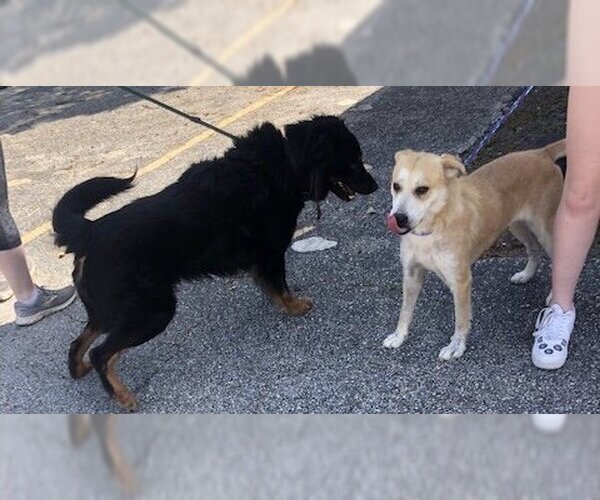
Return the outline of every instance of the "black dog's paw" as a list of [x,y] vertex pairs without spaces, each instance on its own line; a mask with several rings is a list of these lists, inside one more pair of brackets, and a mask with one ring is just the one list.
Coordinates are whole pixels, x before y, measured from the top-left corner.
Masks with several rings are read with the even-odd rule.
[[305,297],[291,297],[285,301],[285,309],[288,314],[292,316],[301,316],[308,313],[313,307],[313,303],[312,299]]

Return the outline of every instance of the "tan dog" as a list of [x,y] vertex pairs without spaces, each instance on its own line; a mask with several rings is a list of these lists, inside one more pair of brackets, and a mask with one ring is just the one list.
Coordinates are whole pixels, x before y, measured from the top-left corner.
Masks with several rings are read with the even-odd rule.
[[506,227],[526,246],[528,258],[526,267],[510,279],[514,283],[525,283],[533,277],[539,265],[542,247],[550,256],[552,249],[552,225],[561,195],[563,180],[561,171],[554,161],[566,155],[566,141],[562,140],[542,149],[509,154],[489,163],[469,175],[460,160],[450,155],[438,155],[407,150],[398,152],[391,185],[392,207],[388,220],[388,229],[402,236],[401,255],[403,270],[403,301],[398,325],[395,332],[384,340],[384,347],[397,349],[406,339],[417,299],[421,290],[426,269],[435,272],[452,291],[455,308],[455,330],[450,343],[440,351],[439,359],[448,360],[462,356],[471,326],[471,291],[472,279],[471,266],[495,241]]

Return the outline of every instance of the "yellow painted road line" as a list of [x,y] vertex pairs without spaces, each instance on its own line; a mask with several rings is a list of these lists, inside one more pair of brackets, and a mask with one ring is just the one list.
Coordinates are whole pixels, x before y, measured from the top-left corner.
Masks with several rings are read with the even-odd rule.
[[[246,31],[233,41],[222,53],[217,56],[216,60],[219,64],[223,65],[229,61],[234,55],[247,45],[255,38],[263,32],[271,25],[294,7],[298,0],[286,0],[267,13]],[[190,81],[191,86],[201,85],[212,76],[215,72],[214,68],[207,68],[201,73]]]
[[24,245],[29,243],[33,241],[44,234],[52,229],[52,225],[51,222],[46,222],[40,226],[28,232],[22,236],[22,242]]
[[[142,176],[159,168],[167,163],[180,154],[215,135],[217,133],[211,130],[207,130],[191,139],[184,144],[168,152],[160,158],[138,170],[138,176]],[[253,112],[263,107],[272,101],[292,91],[295,87],[291,86],[282,88],[265,96],[232,115],[219,122],[216,126],[224,129],[235,122]]]
[[[213,130],[208,130],[194,137],[182,145],[171,150],[158,159],[143,167],[138,170],[138,177],[143,176],[163,166],[182,153],[190,149],[200,143],[207,140],[216,134]],[[294,90],[297,87],[291,86],[287,86],[276,90],[252,103],[234,114],[224,119],[216,125],[219,127],[225,128],[246,116]],[[52,229],[51,222],[47,222],[21,236],[23,244],[28,244]]]
[[32,182],[32,180],[27,178],[22,178],[24,179],[18,179],[12,180],[7,182],[7,187],[12,188],[18,187],[22,185],[28,184]]

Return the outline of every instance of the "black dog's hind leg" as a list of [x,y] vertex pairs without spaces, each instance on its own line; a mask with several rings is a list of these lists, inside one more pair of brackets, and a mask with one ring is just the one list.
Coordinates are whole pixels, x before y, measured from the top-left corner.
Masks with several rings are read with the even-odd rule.
[[121,353],[127,349],[145,343],[163,331],[171,320],[175,311],[175,302],[173,298],[172,306],[167,310],[156,310],[156,306],[148,307],[143,310],[142,318],[130,317],[127,323],[110,332],[105,341],[90,352],[90,361],[98,373],[106,390],[117,402],[123,408],[129,411],[135,411],[139,403],[133,394],[121,380],[117,374],[115,368]]
[[106,390],[117,402],[121,407],[129,411],[135,411],[138,406],[138,401],[131,391],[123,383],[115,371],[115,366],[121,354],[128,346],[122,344],[120,338],[109,335],[105,341],[99,346],[94,348],[90,353],[90,359],[92,364],[98,373]]
[[72,443],[76,446],[81,445],[89,436],[92,429],[95,431],[100,442],[105,460],[125,490],[130,493],[134,493],[137,488],[136,476],[121,450],[114,428],[115,419],[115,415],[99,415],[77,414],[75,415],[69,415],[69,431]]
[[114,428],[115,420],[115,415],[92,415],[92,425],[97,434],[101,444],[104,457],[122,486],[127,492],[132,493],[136,492],[137,488],[137,482],[136,477],[130,465],[126,459],[119,445],[116,433]]
[[87,438],[90,434],[91,430],[90,419],[90,415],[80,414],[70,414],[69,417],[69,433],[71,441],[73,445],[78,446],[82,444]]
[[82,377],[88,373],[92,367],[90,363],[83,360],[83,357],[90,347],[100,334],[99,330],[91,326],[89,322],[88,323],[78,338],[71,343],[69,351],[69,371],[73,379],[77,379]]
[[308,298],[294,296],[287,285],[284,255],[279,255],[254,267],[252,274],[255,281],[269,296],[274,304],[280,307],[289,314],[295,316],[299,316],[305,314],[311,310],[313,305],[312,300]]

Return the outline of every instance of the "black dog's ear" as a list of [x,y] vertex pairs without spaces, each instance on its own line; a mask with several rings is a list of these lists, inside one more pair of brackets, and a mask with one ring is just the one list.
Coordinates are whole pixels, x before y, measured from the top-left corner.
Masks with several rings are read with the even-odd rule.
[[287,145],[286,149],[294,166],[297,166],[304,162],[303,156],[304,154],[304,144],[307,144],[311,130],[302,123],[296,123],[298,124],[286,125],[284,129],[287,141]]
[[332,159],[335,149],[335,141],[333,136],[321,127],[316,126],[314,122],[301,122],[284,127],[287,140],[287,149],[293,164],[297,169],[314,168],[322,170],[324,162]]
[[287,150],[293,165],[296,169],[303,167],[306,163],[308,158],[310,143],[313,139],[313,135],[315,134],[314,126],[306,121],[285,126],[285,134],[287,141]]
[[311,121],[301,122],[284,127],[287,141],[287,151],[294,169],[307,189],[310,199],[318,202],[326,197],[328,190],[328,179],[335,157],[337,140],[332,130],[320,125],[315,118]]

